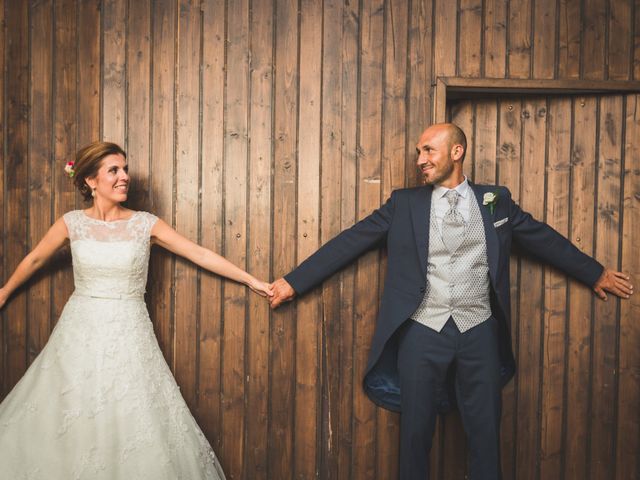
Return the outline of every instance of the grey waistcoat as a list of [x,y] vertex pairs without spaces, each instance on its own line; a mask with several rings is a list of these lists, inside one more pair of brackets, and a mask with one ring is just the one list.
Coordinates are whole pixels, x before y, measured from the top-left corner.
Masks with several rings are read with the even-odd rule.
[[473,193],[469,189],[470,201],[470,218],[465,230],[465,237],[459,248],[452,255],[443,243],[432,204],[430,219],[428,260],[425,295],[420,305],[411,318],[439,332],[451,316],[461,333],[487,320],[491,316],[489,286],[489,272],[484,228],[480,209]]

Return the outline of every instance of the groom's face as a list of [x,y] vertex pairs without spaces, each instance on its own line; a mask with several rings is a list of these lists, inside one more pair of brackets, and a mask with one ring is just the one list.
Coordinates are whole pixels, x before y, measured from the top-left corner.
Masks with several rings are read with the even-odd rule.
[[454,170],[454,162],[451,155],[451,147],[448,133],[445,129],[435,126],[427,129],[422,135],[416,146],[416,150],[418,155],[417,161],[417,165],[424,177],[424,182],[429,185],[438,185],[450,178]]

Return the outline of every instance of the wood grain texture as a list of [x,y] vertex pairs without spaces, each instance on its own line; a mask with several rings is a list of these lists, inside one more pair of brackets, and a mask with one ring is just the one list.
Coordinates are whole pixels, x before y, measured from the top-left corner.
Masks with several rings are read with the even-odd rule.
[[558,0],[558,18],[557,18],[558,30],[557,61],[558,65],[557,70],[557,74],[559,78],[580,78],[581,52],[581,24],[575,20],[581,17],[581,3],[570,0]]
[[508,33],[507,46],[508,76],[512,78],[529,78],[531,71],[531,31],[532,27],[531,0],[525,0],[521,1],[509,1]]
[[[636,375],[637,367],[640,363],[640,352],[637,347],[640,337],[640,326],[634,313],[638,311],[638,296],[634,295],[630,300],[621,302],[620,309],[619,346],[618,366],[619,376],[617,399],[616,451],[615,478],[619,480],[636,477],[640,471],[640,463],[637,453],[640,446],[640,416],[637,406],[640,399],[640,378]],[[623,154],[624,175],[623,180],[623,196],[621,269],[626,273],[631,273],[631,282],[637,290],[640,258],[637,254],[640,249],[640,237],[637,232],[640,219],[640,151],[636,140],[640,134],[640,117],[638,110],[639,95],[632,95],[625,99],[625,116]]]
[[[32,4],[29,13],[31,35],[30,42],[32,50],[30,62],[30,79],[29,77],[31,110],[29,118],[29,130],[28,187],[29,194],[28,201],[29,222],[28,231],[28,249],[32,251],[45,234],[52,223],[51,207],[54,193],[50,180],[52,176],[53,142],[53,130],[51,126],[53,111],[53,94],[52,89],[53,67],[53,3],[49,1]],[[31,363],[43,348],[50,334],[51,286],[51,276],[39,274],[33,278],[28,286],[27,305],[28,333],[27,338],[27,363]]]
[[460,36],[458,44],[458,53],[457,57],[458,67],[458,75],[465,77],[476,77],[480,76],[481,70],[481,62],[482,58],[481,53],[483,41],[482,30],[482,24],[483,6],[481,0],[460,0],[458,19],[460,31],[465,33]]
[[[550,267],[544,269],[544,312],[543,345],[540,451],[540,478],[562,478],[563,444],[566,435],[563,430],[565,407],[564,401],[566,325],[568,318],[567,293],[567,279],[565,275]],[[567,238],[569,234],[570,181],[572,117],[572,103],[570,98],[549,99],[547,163],[546,168],[546,203],[545,216],[546,222]]]
[[[5,22],[6,48],[5,59],[6,65],[11,65],[12,74],[8,76],[5,82],[5,93],[6,103],[5,118],[6,122],[4,160],[6,167],[4,171],[5,227],[7,233],[4,239],[5,244],[3,261],[6,279],[13,272],[20,261],[28,252],[29,245],[28,214],[29,194],[28,187],[29,109],[30,102],[29,87],[29,3],[20,1],[20,4],[6,10]],[[5,392],[9,390],[19,379],[27,368],[28,307],[25,286],[15,292],[5,307],[5,318],[10,320],[5,328],[6,371],[5,380]]]
[[483,63],[484,70],[482,75],[490,78],[501,78],[505,76],[506,64],[507,24],[507,0],[485,0],[484,5],[484,23],[483,34],[484,36]]
[[[572,407],[567,411],[566,428],[568,433],[565,451],[565,478],[587,478],[588,441],[589,435],[589,389],[591,373],[591,344],[592,296],[590,292],[573,279],[569,285],[569,302],[571,306],[568,329],[567,390],[567,405]],[[585,97],[574,100],[574,110],[573,143],[571,155],[572,174],[571,179],[571,211],[570,238],[575,245],[590,256],[594,253],[594,212],[595,204],[593,195],[578,195],[577,192],[595,192],[597,104],[597,98]]]
[[[271,176],[273,139],[272,106],[274,57],[273,38],[273,1],[253,1],[249,27],[251,55],[250,60],[250,107],[249,181],[248,188],[249,194],[248,207],[249,220],[247,270],[259,279],[268,280],[270,276],[270,263],[272,256],[271,218],[272,204]],[[247,364],[246,409],[252,420],[247,425],[244,468],[245,478],[267,479],[268,449],[269,442],[268,427],[269,369],[269,308],[266,300],[252,293],[249,297],[248,309],[250,321],[247,326]],[[223,112],[219,112],[218,119],[223,121]],[[217,69],[221,66],[218,62]]]
[[457,73],[456,69],[457,35],[457,2],[445,0],[433,0],[435,4],[434,23],[435,32],[434,51],[434,67],[436,76],[452,76]]
[[[592,362],[593,370],[591,388],[592,399],[590,417],[590,474],[592,479],[605,478],[612,478],[615,454],[614,432],[613,427],[617,413],[615,407],[615,398],[617,386],[617,339],[619,324],[619,301],[613,298],[606,302],[596,301],[592,326]],[[595,239],[595,257],[604,265],[611,268],[619,268],[620,206],[622,147],[622,132],[624,124],[621,96],[605,96],[600,100],[597,163],[597,189]]]
[[128,0],[104,0],[102,7],[103,58],[102,83],[102,139],[117,143],[127,150],[126,139],[126,127],[128,108],[126,101],[126,70],[127,34],[126,23],[122,21],[128,16]]
[[556,41],[556,1],[538,1],[534,3],[533,20],[533,27],[534,31],[533,40],[533,68],[532,76],[537,79],[542,78],[554,78],[555,69]]
[[[274,81],[275,94],[273,107],[274,123],[273,170],[272,176],[274,213],[272,221],[274,257],[272,261],[272,274],[274,278],[282,277],[296,265],[296,199],[297,165],[296,150],[297,144],[298,74],[297,70],[298,58],[297,52],[299,33],[297,18],[297,2],[290,0],[276,0],[274,16],[275,32],[275,59],[276,65]],[[295,305],[288,304],[273,312],[271,323],[271,360],[270,383],[274,388],[270,389],[269,410],[269,455],[268,475],[273,478],[285,478],[292,475],[294,458],[293,428],[294,422],[295,372],[294,367],[296,316]]]
[[[77,193],[72,181],[65,175],[63,169],[68,161],[74,159],[78,138],[77,110],[78,100],[77,84],[78,80],[78,50],[76,46],[78,31],[77,18],[78,8],[74,0],[66,0],[56,4],[54,9],[53,96],[53,169],[51,179],[54,191],[53,206],[53,220],[60,218],[63,214],[75,208]],[[74,289],[71,263],[69,259],[69,249],[67,248],[52,260],[53,272],[51,296],[52,302],[50,324],[53,325],[59,317],[66,302]]]
[[[520,200],[520,187],[522,148],[522,101],[516,98],[500,100],[498,107],[498,126],[497,179],[499,184],[507,186],[510,190],[512,198],[517,204]],[[502,399],[503,406],[501,432],[502,470],[505,478],[516,479],[516,447],[518,440],[518,391],[519,375],[503,389]],[[520,305],[518,301],[520,290],[520,260],[513,254],[510,259],[510,269],[511,323],[510,328],[514,357],[519,358],[519,329]]]

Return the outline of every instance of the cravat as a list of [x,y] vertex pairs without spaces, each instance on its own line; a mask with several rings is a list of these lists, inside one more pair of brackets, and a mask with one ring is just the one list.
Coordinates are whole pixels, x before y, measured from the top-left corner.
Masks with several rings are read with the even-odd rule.
[[442,226],[442,239],[449,252],[453,254],[460,246],[464,239],[465,229],[465,225],[463,217],[457,208],[457,204],[460,194],[455,190],[450,190],[445,193],[445,196],[449,203],[449,209],[444,216]]

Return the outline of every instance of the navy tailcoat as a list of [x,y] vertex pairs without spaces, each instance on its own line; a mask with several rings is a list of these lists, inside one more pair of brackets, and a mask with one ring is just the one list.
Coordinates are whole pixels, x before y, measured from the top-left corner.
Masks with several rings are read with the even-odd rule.
[[[400,392],[397,368],[397,346],[393,335],[418,307],[425,293],[432,186],[395,190],[385,204],[368,216],[332,239],[285,277],[298,295],[305,293],[370,249],[386,245],[388,259],[384,289],[363,383],[364,390],[375,403],[394,411],[400,411]],[[577,248],[568,240],[546,224],[536,220],[517,205],[506,187],[478,185],[469,183],[481,210],[485,231],[491,290],[491,310],[499,325],[501,370],[503,385],[515,374],[515,362],[511,348],[510,327],[510,297],[509,258],[513,241],[530,254],[592,287],[603,272],[603,266]],[[484,194],[490,192],[497,196],[491,213],[490,205],[483,205]],[[446,400],[440,407],[447,409]]]

